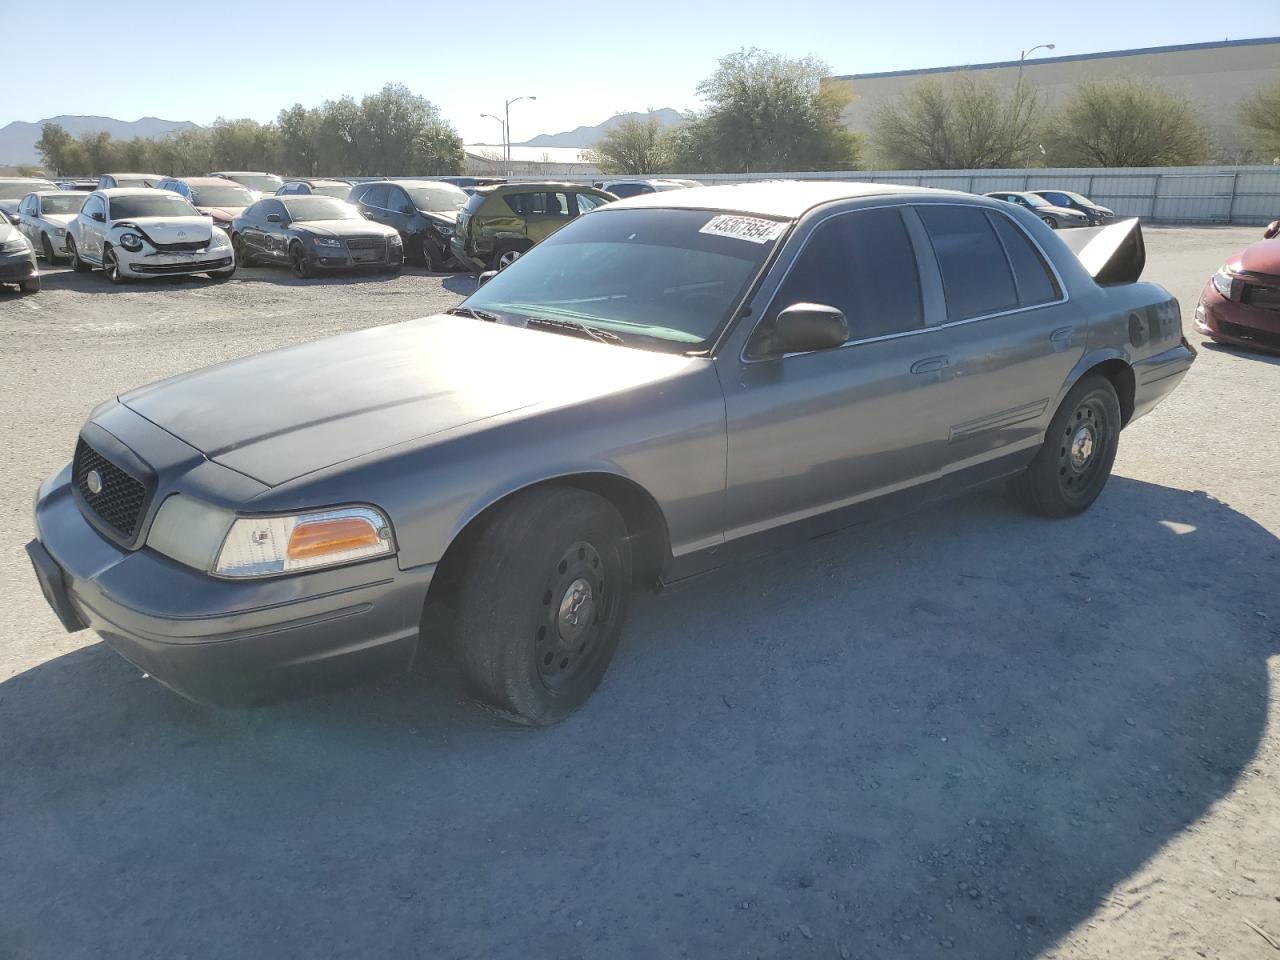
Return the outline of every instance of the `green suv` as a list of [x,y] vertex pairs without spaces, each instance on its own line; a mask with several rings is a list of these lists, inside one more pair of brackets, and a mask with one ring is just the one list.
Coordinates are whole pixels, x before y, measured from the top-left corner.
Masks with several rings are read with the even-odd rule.
[[616,198],[607,192],[585,185],[557,182],[521,182],[477,188],[457,218],[450,249],[458,260],[477,269],[501,269],[516,259],[531,247],[577,217]]

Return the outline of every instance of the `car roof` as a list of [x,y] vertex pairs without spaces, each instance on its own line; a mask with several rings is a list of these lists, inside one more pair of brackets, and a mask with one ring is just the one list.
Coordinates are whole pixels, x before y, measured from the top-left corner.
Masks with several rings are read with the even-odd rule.
[[357,184],[357,186],[367,186],[373,184],[388,183],[400,185],[404,186],[409,185],[437,185],[441,184],[456,187],[456,185],[445,180],[429,178],[384,178],[384,179],[368,181]]
[[219,179],[234,175],[252,175],[271,176],[276,175],[266,171],[228,170],[230,171],[216,171],[208,175],[211,178]]
[[164,179],[182,182],[190,186],[227,186],[226,178],[207,176],[205,177],[173,177]]
[[174,192],[157,188],[137,187],[116,187],[114,188],[105,188],[94,192],[99,194],[109,199],[124,196],[147,195],[160,195],[168,197],[179,197]]
[[1002,190],[998,191],[991,191],[983,195],[994,198],[999,198],[1000,196],[1015,195],[1020,195],[1024,196],[1028,194],[1033,194],[1037,191]]
[[109,172],[102,175],[104,176],[119,177],[139,177],[155,179],[165,179],[162,175],[154,173],[138,172]]
[[535,189],[560,189],[578,191],[586,191],[598,193],[602,191],[588,183],[580,183],[557,181],[515,181],[479,186],[475,188],[477,194],[488,196],[508,191],[517,191]]
[[43,177],[32,177],[10,176],[0,176],[0,180],[9,183],[14,182],[37,183],[49,183],[54,181],[49,178]]
[[[332,184],[351,186],[348,181],[336,178],[301,177],[285,179],[285,183]],[[375,182],[383,182],[381,181],[372,181]]]
[[882,195],[934,195],[973,196],[962,192],[895,184],[843,181],[760,181],[755,182],[692,188],[643,195],[614,202],[601,209],[612,209],[640,207],[702,209],[751,214],[780,218],[796,219],[815,206],[835,201]]
[[60,189],[51,190],[45,189],[31,192],[40,197],[53,196],[66,196],[69,194],[83,194],[83,191],[71,191]]

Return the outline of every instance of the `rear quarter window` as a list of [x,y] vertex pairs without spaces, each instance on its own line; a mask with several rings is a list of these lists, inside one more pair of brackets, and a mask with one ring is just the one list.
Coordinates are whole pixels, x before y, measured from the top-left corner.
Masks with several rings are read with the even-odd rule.
[[939,205],[919,205],[917,210],[928,232],[942,278],[949,321],[963,320],[1016,308],[1019,303],[1013,275],[1002,244],[984,210],[977,206]]
[[1057,300],[1061,295],[1058,285],[1042,256],[1024,232],[1007,217],[995,212],[988,212],[987,216],[994,227],[1012,266],[1019,303],[1023,306],[1039,305]]

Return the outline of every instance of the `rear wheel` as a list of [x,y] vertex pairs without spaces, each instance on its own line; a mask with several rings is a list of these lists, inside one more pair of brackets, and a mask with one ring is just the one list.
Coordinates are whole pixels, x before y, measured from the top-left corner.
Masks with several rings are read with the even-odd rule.
[[116,253],[110,246],[105,246],[103,254],[103,271],[112,284],[120,285],[127,282],[127,278],[122,271]]
[[618,644],[629,599],[632,559],[625,522],[605,498],[579,489],[551,486],[528,491],[501,506],[470,547],[461,574],[455,643],[466,677],[479,697],[508,714],[512,720],[532,725],[548,725],[564,718],[591,695],[602,679]]
[[1052,229],[1058,229],[1058,223],[1056,219],[1050,216],[1042,216],[1040,219]]
[[1115,459],[1121,427],[1121,411],[1114,386],[1104,377],[1092,373],[1081,379],[1067,395],[1050,424],[1044,443],[1027,470],[1009,481],[1009,489],[1014,498],[1032,512],[1049,517],[1063,517],[1079,513],[1091,506],[1106,485]]
[[518,249],[510,247],[499,247],[493,254],[490,265],[491,269],[500,271],[509,266],[521,257],[522,251]]
[[54,252],[52,244],[47,234],[41,233],[41,246],[43,255],[47,263],[51,265],[61,262],[61,259]]
[[302,244],[295,241],[289,248],[289,260],[290,266],[296,277],[307,279],[314,277],[314,270]]
[[73,271],[79,273],[88,273],[92,269],[91,266],[80,258],[77,247],[74,240],[69,236],[67,240],[70,262]]

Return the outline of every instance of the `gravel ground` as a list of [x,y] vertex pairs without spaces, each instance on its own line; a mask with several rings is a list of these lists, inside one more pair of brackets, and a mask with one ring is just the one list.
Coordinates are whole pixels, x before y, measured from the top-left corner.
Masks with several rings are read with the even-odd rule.
[[[10,532],[0,558],[0,958],[110,957],[769,958],[1278,958],[1280,939],[1280,600],[1280,360],[1207,346],[1175,396],[1124,434],[1114,480],[1087,516],[1055,523],[1016,513],[995,490],[716,573],[662,597],[638,597],[619,655],[597,696],[559,728],[514,730],[465,701],[449,671],[256,711],[217,711],[189,704],[147,680],[88,633],[63,634],[41,599],[23,552],[35,485],[69,457],[78,427],[93,404],[135,384],[248,352],[431,312],[471,289],[466,276],[300,282],[260,269],[222,285],[190,281],[117,290],[96,276],[53,272],[37,297],[0,294],[0,361],[12,435],[0,462],[0,507]],[[1148,275],[1179,295],[1187,327],[1202,280],[1258,229],[1150,229]]]

